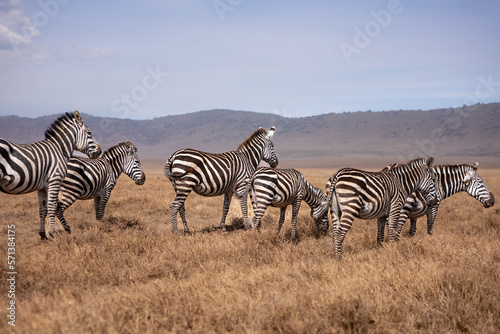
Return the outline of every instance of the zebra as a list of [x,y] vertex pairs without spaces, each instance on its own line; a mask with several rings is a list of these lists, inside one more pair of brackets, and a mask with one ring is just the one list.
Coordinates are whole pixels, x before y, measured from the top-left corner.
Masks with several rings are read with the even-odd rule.
[[[431,206],[435,205],[438,201],[437,186],[437,178],[435,168],[431,167],[433,172],[429,174],[429,177],[424,178],[416,190],[407,198],[403,207],[403,217],[407,217],[412,205],[415,201],[417,195],[421,200],[421,205],[427,205]],[[378,245],[380,246],[383,240],[384,236],[384,231],[385,225],[388,225],[388,220],[386,220],[386,224],[378,224]],[[401,166],[403,165],[398,163],[394,163],[387,166],[381,171],[391,171],[395,167]],[[399,235],[404,224],[404,220],[399,220],[397,228],[397,235]]]
[[[254,214],[252,224],[254,228],[260,228],[262,218],[266,210],[269,206],[280,207],[280,216],[277,234],[279,234],[285,219],[285,215],[287,206],[292,205],[292,232],[291,237],[293,242],[296,242],[296,231],[297,215],[303,199],[311,208],[311,216],[316,223],[318,231],[326,231],[328,228],[328,215],[327,211],[328,203],[327,199],[323,192],[309,183],[300,172],[294,169],[277,169],[266,167],[259,167],[252,176],[250,184],[250,196],[252,203]],[[318,217],[320,213],[324,213],[322,217]]]
[[224,230],[226,216],[229,209],[233,193],[239,199],[246,229],[250,229],[247,210],[247,202],[248,184],[253,173],[262,159],[272,167],[276,167],[278,162],[271,139],[275,131],[275,126],[268,131],[260,127],[234,151],[217,154],[207,153],[192,149],[180,149],[170,156],[164,168],[164,174],[172,182],[176,195],[170,207],[171,212],[172,232],[177,233],[177,215],[179,211],[184,227],[184,232],[189,233],[185,215],[185,200],[193,189],[197,194],[204,196],[217,196],[224,195],[223,212],[220,225]]
[[[377,224],[385,224],[387,217],[389,221],[389,240],[398,240],[397,228],[405,201],[420,185],[424,179],[432,177],[432,171],[431,167],[434,160],[431,156],[428,160],[422,158],[410,161],[408,164],[395,167],[389,171],[370,172],[351,168],[343,168],[330,177],[326,185],[327,194],[332,217],[333,239],[336,256],[340,261],[342,257],[342,243],[355,218],[368,219],[378,219]],[[377,244],[381,243],[384,235],[377,235]]]
[[49,219],[49,235],[52,239],[55,231],[55,218],[59,189],[67,171],[67,164],[72,155],[74,150],[78,150],[92,158],[97,158],[101,152],[99,144],[93,137],[90,130],[84,123],[78,111],[72,113],[66,113],[56,120],[45,133],[45,139],[31,144],[16,144],[0,138],[0,191],[9,194],[23,194],[38,191],[40,226],[39,234],[43,240],[48,238],[45,232],[45,220],[48,213]]
[[100,158],[91,160],[78,157],[74,157],[69,160],[67,173],[60,190],[61,198],[58,202],[57,211],[57,215],[65,230],[71,234],[71,229],[64,217],[65,210],[73,204],[76,200],[80,199],[84,200],[93,199],[97,221],[103,218],[106,205],[121,173],[125,173],[138,185],[143,185],[146,179],[145,174],[142,169],[140,160],[137,154],[137,148],[129,141],[125,142],[121,142],[107,150]]
[[495,204],[495,199],[493,194],[477,171],[479,163],[475,162],[471,165],[466,164],[456,165],[440,165],[432,167],[436,173],[437,197],[437,202],[433,205],[428,205],[425,199],[425,195],[420,190],[411,196],[405,204],[404,209],[407,212],[410,219],[410,227],[409,234],[412,238],[415,235],[417,218],[427,215],[427,234],[432,235],[434,231],[434,223],[437,213],[439,205],[443,200],[459,192],[465,191],[472,197],[479,201],[487,209]]

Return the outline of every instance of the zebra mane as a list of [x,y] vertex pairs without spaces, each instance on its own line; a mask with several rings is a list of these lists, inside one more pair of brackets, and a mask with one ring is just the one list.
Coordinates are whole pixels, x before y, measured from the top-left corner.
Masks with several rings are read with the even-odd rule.
[[243,147],[245,146],[256,137],[261,135],[264,136],[268,133],[267,132],[264,128],[260,128],[257,130],[249,137],[242,143],[238,146],[238,150]]
[[452,169],[455,168],[461,169],[465,168],[466,169],[471,168],[475,170],[477,170],[478,163],[476,162],[473,164],[468,164],[450,165],[439,165],[439,167],[448,168]]
[[425,158],[418,158],[410,161],[405,164],[395,163],[388,166],[383,169],[382,171],[391,171],[404,169],[412,165],[422,163],[422,162],[425,163]]
[[72,114],[67,112],[61,116],[54,121],[51,125],[45,132],[45,138],[47,139],[52,138],[56,135],[56,130],[61,123],[68,123],[72,122],[75,118],[76,117]]
[[116,151],[118,151],[123,148],[126,151],[128,151],[128,146],[134,150],[134,152],[137,152],[138,150],[131,142],[127,141],[128,142],[120,142],[116,145],[113,146],[104,152],[102,156],[105,157],[112,156],[112,153]]

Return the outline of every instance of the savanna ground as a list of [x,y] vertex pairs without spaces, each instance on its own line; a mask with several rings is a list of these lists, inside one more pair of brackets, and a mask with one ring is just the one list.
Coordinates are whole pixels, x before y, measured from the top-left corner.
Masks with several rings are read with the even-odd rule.
[[[147,180],[144,186],[137,186],[123,174],[108,203],[103,221],[94,220],[93,201],[79,201],[66,211],[66,217],[72,228],[72,235],[66,234],[59,225],[56,240],[41,242],[38,235],[38,207],[36,193],[17,197],[0,194],[1,221],[0,302],[3,316],[0,322],[0,332],[35,333],[90,333],[233,332],[240,333],[271,332],[294,333],[338,332],[398,333],[427,332],[491,333],[500,331],[500,208],[498,204],[488,210],[463,192],[441,203],[433,237],[427,236],[425,219],[419,219],[415,238],[407,238],[409,224],[405,224],[403,241],[376,248],[376,221],[356,220],[344,243],[344,260],[335,261],[331,235],[320,235],[311,224],[308,205],[302,204],[298,224],[298,244],[291,243],[290,208],[281,235],[275,235],[280,209],[268,208],[260,231],[243,231],[239,203],[234,198],[227,221],[229,228],[225,232],[218,229],[222,206],[222,197],[206,198],[191,194],[186,203],[187,220],[193,235],[172,235],[169,209],[174,193],[169,181],[161,174],[161,164],[146,165]],[[16,327],[8,325],[9,288],[7,272],[8,227],[15,224],[15,269],[17,273],[15,283]],[[308,180],[321,189],[334,169],[301,169]],[[500,198],[500,169],[479,169],[495,196]]]

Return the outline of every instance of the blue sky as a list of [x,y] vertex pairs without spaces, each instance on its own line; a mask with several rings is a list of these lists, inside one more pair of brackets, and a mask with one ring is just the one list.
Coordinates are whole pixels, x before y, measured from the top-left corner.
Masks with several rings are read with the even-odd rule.
[[335,112],[373,110],[430,109],[500,101],[500,41],[498,35],[500,31],[500,1],[420,0],[323,1],[245,0],[126,0],[114,1],[44,0],[34,1],[0,0],[0,115],[14,115],[34,117],[74,110],[101,116],[144,119],[218,108],[274,113],[289,117],[300,117]]

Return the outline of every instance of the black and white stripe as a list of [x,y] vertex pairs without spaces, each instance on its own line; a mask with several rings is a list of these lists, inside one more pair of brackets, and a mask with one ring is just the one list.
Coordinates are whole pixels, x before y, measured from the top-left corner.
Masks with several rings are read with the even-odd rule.
[[[342,258],[342,243],[355,218],[368,219],[378,219],[378,224],[385,224],[389,218],[389,240],[398,240],[397,228],[400,223],[402,210],[406,200],[420,185],[425,179],[434,177],[431,167],[433,161],[432,157],[428,159],[418,159],[411,161],[406,165],[396,166],[389,171],[371,172],[350,168],[341,169],[330,178],[326,185],[332,218],[332,223],[335,252],[338,259]],[[377,242],[380,243],[383,239],[383,235],[377,235]]]
[[230,205],[232,195],[235,194],[239,199],[246,229],[251,228],[248,220],[247,205],[247,195],[250,178],[260,162],[264,160],[273,167],[277,166],[278,162],[271,139],[275,131],[274,126],[268,131],[262,128],[256,131],[234,151],[218,154],[207,153],[191,149],[182,149],[174,153],[168,160],[164,169],[165,176],[169,178],[176,192],[176,196],[171,205],[171,218],[173,232],[177,232],[177,213],[179,212],[184,225],[184,232],[189,233],[185,215],[185,200],[193,189],[197,194],[204,196],[215,196],[224,195],[223,213],[220,225],[224,228],[226,216]]
[[[296,232],[297,216],[303,199],[311,208],[311,216],[316,223],[318,230],[323,231],[328,230],[328,216],[327,212],[328,202],[326,197],[322,191],[309,183],[300,172],[294,169],[277,169],[266,167],[259,167],[253,175],[250,184],[250,196],[252,203],[254,214],[252,224],[254,228],[259,228],[261,224],[261,220],[267,208],[271,206],[280,208],[280,216],[278,228],[278,234],[284,222],[286,210],[287,206],[292,205],[292,241],[296,242]],[[322,217],[318,216],[322,213]]]
[[137,154],[137,149],[129,140],[112,147],[103,153],[102,157],[95,159],[88,159],[76,157],[71,158],[69,162],[66,176],[61,186],[61,198],[58,203],[57,212],[58,217],[66,231],[70,234],[71,230],[64,217],[64,211],[79,199],[85,200],[94,199],[94,203],[96,219],[101,219],[104,215],[105,207],[115,186],[120,175],[124,173],[134,180],[136,184],[141,185],[145,183],[145,174],[142,169],[140,160]]
[[477,170],[479,163],[475,162],[471,165],[466,164],[458,165],[441,165],[433,167],[436,173],[437,195],[437,202],[433,205],[428,205],[425,200],[425,193],[418,191],[413,195],[405,205],[404,209],[408,214],[411,223],[409,233],[411,237],[415,235],[417,218],[427,215],[427,230],[428,234],[432,235],[434,230],[434,224],[439,205],[441,201],[459,192],[466,192],[482,204],[486,208],[493,206],[495,202],[494,196]]
[[23,194],[38,191],[40,221],[40,235],[42,239],[46,239],[45,226],[45,219],[48,213],[49,219],[49,234],[52,238],[55,228],[55,216],[57,204],[57,198],[61,184],[66,174],[68,162],[72,155],[74,150],[80,151],[92,158],[97,158],[101,152],[100,147],[83,121],[79,113],[76,110],[73,114],[67,113],[57,119],[45,133],[45,140],[25,145],[15,144],[0,138],[0,191],[10,194]]
[[[402,216],[407,217],[409,212],[414,205],[416,209],[420,209],[419,205],[423,205],[428,207],[432,207],[438,203],[437,184],[436,169],[432,167],[432,173],[429,174],[430,177],[424,178],[415,191],[407,198],[403,207],[403,212]],[[379,245],[382,240],[383,242],[384,230],[385,224],[379,224],[378,227]],[[404,220],[399,220],[396,233],[399,235],[404,224]],[[384,171],[389,171],[395,167],[399,166],[402,164],[394,163],[381,170]],[[419,198],[420,204],[416,203],[417,198],[418,200]]]

